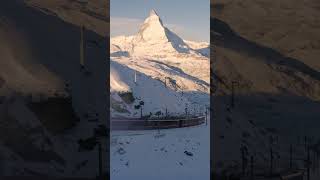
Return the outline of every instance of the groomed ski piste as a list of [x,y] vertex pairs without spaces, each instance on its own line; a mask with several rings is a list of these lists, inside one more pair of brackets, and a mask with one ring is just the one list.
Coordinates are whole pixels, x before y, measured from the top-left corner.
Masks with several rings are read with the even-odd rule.
[[194,42],[183,40],[177,35],[165,27],[157,13],[153,9],[140,28],[139,32],[132,36],[121,36],[111,38],[110,76],[111,121],[128,121],[133,119],[140,122],[138,130],[130,130],[130,124],[121,130],[111,128],[110,167],[111,179],[116,180],[136,179],[147,180],[171,180],[182,179],[187,180],[210,179],[210,129],[209,113],[206,120],[187,127],[177,126],[166,129],[155,123],[152,130],[143,125],[156,121],[163,123],[165,121],[174,121],[179,122],[179,118],[187,121],[193,118],[204,118],[206,109],[209,105],[210,75],[209,44],[202,42]]

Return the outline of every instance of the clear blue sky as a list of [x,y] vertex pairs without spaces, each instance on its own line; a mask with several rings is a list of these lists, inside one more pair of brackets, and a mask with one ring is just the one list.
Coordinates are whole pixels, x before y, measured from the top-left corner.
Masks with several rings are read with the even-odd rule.
[[111,36],[124,35],[131,35],[135,34],[138,30],[139,26],[148,15],[151,9],[155,9],[158,14],[161,18],[164,24],[170,29],[171,29],[184,39],[198,41],[204,41],[209,42],[210,36],[210,0],[110,0],[111,30]]

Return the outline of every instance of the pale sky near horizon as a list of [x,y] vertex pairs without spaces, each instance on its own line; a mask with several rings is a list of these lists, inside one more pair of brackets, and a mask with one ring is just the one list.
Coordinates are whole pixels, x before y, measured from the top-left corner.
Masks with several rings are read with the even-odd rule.
[[151,9],[155,9],[162,20],[164,25],[176,33],[184,39],[189,40],[210,42],[210,0],[110,0],[110,21],[111,37],[122,35],[132,35],[138,32],[140,26],[148,15]]

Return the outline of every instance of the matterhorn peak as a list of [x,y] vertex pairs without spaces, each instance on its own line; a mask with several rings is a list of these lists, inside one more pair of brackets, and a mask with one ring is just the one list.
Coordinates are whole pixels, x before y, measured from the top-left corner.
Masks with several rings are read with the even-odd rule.
[[144,22],[140,28],[138,35],[139,35],[139,39],[150,42],[153,41],[168,41],[167,37],[166,36],[165,28],[163,25],[162,21],[154,9],[153,8],[150,12],[149,16],[146,18]]
[[140,28],[138,33],[135,37],[135,41],[138,42],[144,42],[150,44],[158,44],[171,43],[171,46],[175,49],[180,52],[188,52],[188,47],[181,38],[164,26],[161,19],[157,13],[153,8],[150,12],[149,16],[146,18],[144,22]]
[[149,18],[151,16],[158,16],[157,12],[153,9],[152,9],[149,14]]

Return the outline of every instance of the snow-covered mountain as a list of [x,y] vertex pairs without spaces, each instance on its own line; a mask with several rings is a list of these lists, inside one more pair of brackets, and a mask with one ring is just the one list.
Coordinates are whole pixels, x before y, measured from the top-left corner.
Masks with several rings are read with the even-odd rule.
[[196,56],[201,54],[197,50],[210,47],[208,43],[198,43],[190,41],[186,41],[181,38],[176,34],[170,30],[166,27],[164,25],[161,19],[155,11],[152,9],[149,15],[141,26],[138,33],[132,36],[121,36],[112,38],[111,43],[111,53],[115,50],[119,48],[123,51],[127,52],[131,55],[139,56],[148,54],[151,55],[160,55],[164,56],[173,55],[186,54]]
[[[164,112],[166,108],[172,113],[184,113],[186,105],[194,110],[199,111],[199,108],[209,104],[210,77],[209,44],[204,42],[194,42],[184,40],[165,26],[157,13],[152,9],[150,13],[136,34],[131,36],[120,36],[111,38],[110,50],[111,56],[110,61],[111,75],[110,73],[111,99],[111,110],[114,116],[118,115],[127,116],[135,116],[137,113],[133,107],[140,101],[145,101],[144,110],[147,114],[159,111]],[[119,93],[130,92],[136,100],[130,103],[124,102],[123,98],[119,97]],[[119,115],[119,107],[121,111]]]

